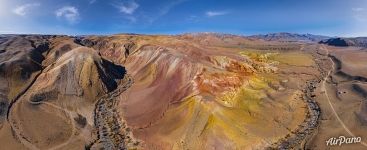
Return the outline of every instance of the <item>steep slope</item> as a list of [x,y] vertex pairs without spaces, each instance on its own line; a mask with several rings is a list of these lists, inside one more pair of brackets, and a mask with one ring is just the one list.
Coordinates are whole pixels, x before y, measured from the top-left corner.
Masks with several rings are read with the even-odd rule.
[[[126,71],[124,67],[116,65],[104,59],[95,50],[75,44],[72,38],[64,36],[56,36],[52,38],[48,37],[49,48],[41,49],[34,48],[34,50],[27,48],[27,41],[21,44],[22,47],[7,46],[6,50],[10,52],[11,48],[20,51],[31,51],[32,53],[26,56],[18,54],[8,59],[4,61],[4,75],[14,78],[19,76],[23,78],[13,80],[20,82],[30,77],[25,75],[38,71],[37,75],[27,89],[16,98],[9,110],[8,121],[1,130],[0,138],[14,142],[17,140],[27,148],[38,148],[42,149],[59,148],[67,149],[72,148],[83,148],[96,138],[90,136],[94,131],[95,120],[94,113],[97,100],[118,88],[119,84],[123,84]],[[24,67],[20,72],[20,76],[18,72],[5,71],[6,67],[14,67],[17,65]],[[23,37],[16,36],[15,39],[9,39],[9,42],[16,43]],[[8,139],[13,136],[4,137],[12,131],[15,139]],[[32,70],[31,64],[35,63],[36,68]],[[18,62],[29,60],[29,62],[24,62],[25,66]],[[15,65],[11,66],[13,61],[18,61]],[[11,89],[16,89],[16,87],[5,87]],[[42,52],[47,50],[47,54]],[[30,45],[34,44],[31,41]],[[20,55],[18,60],[17,55]]]
[[[308,112],[306,105],[302,98],[302,89],[306,81],[318,75],[316,66],[308,55],[297,52],[282,55],[275,51],[253,51],[240,48],[245,45],[266,45],[263,41],[253,41],[243,38],[229,35],[224,37],[210,34],[199,34],[189,35],[167,36],[121,35],[102,37],[86,37],[81,41],[88,41],[89,46],[99,50],[103,56],[117,63],[124,64],[134,80],[134,84],[119,97],[120,104],[117,110],[124,119],[132,131],[135,138],[139,139],[143,148],[148,149],[210,149],[214,148],[223,149],[233,148],[244,149],[256,149],[270,147],[275,143],[298,129],[298,125],[303,123]],[[270,46],[282,48],[288,46],[275,42],[270,42]]]
[[13,101],[17,98],[19,94],[26,90],[29,85],[31,84],[42,68],[41,62],[45,59],[43,55],[48,48],[48,44],[46,36],[12,36],[11,35],[2,37],[0,47],[0,105],[1,103],[0,112],[0,125],[4,120],[4,119],[7,114],[7,110]]

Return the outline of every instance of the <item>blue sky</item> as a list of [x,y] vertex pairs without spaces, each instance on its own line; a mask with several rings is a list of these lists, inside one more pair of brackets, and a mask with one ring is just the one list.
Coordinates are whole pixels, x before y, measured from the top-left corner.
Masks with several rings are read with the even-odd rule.
[[154,34],[177,34],[191,32],[215,32],[247,35],[280,32],[307,33],[337,36],[367,36],[367,0],[251,0],[140,0],[0,0],[0,33],[28,33],[51,34],[69,34],[73,35],[82,34],[104,34],[127,33]]

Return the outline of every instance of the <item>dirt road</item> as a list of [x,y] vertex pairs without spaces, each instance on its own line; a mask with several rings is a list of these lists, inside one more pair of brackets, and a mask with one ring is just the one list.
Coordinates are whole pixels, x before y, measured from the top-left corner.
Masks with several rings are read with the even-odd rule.
[[[355,137],[355,133],[354,135],[341,119],[337,113],[330,99],[327,88],[326,87],[327,81],[329,77],[330,79],[331,74],[335,69],[335,65],[334,61],[330,57],[330,53],[328,49],[324,46],[320,47],[325,50],[327,55],[332,63],[332,68],[328,73],[323,80],[321,85],[321,89],[325,95],[326,98],[334,115],[340,124],[343,128],[350,136]],[[362,142],[360,143],[367,147],[367,144],[364,142]]]

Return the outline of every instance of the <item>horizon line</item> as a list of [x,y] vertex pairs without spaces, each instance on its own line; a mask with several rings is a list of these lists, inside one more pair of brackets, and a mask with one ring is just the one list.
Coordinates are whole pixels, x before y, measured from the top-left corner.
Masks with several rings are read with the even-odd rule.
[[311,33],[285,32],[286,31],[276,32],[261,33],[251,34],[245,34],[226,32],[213,32],[209,31],[191,32],[170,33],[148,33],[130,32],[110,33],[102,34],[104,33],[96,34],[70,34],[50,33],[20,33],[9,31],[11,32],[7,31],[4,32],[0,31],[0,35],[51,35],[70,36],[104,36],[123,35],[144,35],[159,36],[157,35],[165,36],[163,35],[170,36],[175,36],[189,34],[216,34],[227,35],[240,36],[247,37],[263,35],[278,34],[282,34],[305,35],[323,36],[327,37],[332,38],[344,37],[342,38],[350,38],[367,37],[367,36],[344,36],[328,35]]

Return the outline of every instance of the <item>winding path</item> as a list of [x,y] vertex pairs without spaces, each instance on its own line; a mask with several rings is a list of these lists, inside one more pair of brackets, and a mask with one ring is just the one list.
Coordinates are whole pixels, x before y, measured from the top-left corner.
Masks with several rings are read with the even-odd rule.
[[20,131],[19,130],[15,121],[10,119],[11,117],[11,111],[13,107],[24,94],[30,89],[37,79],[43,72],[43,69],[38,73],[36,75],[28,85],[12,100],[8,108],[7,113],[7,122],[8,122],[12,133],[15,138],[22,144],[27,148],[31,150],[38,150],[39,148],[33,144],[27,139],[23,136],[22,136]]
[[74,135],[76,131],[74,130],[76,129],[75,122],[74,122],[72,117],[72,113],[68,110],[59,106],[49,102],[35,102],[27,101],[31,104],[37,105],[42,104],[47,105],[51,107],[53,107],[62,111],[67,114],[67,115],[70,120],[70,122],[72,126],[71,136],[69,137],[67,141],[64,142],[50,148],[47,149],[51,150],[54,150],[59,149],[65,146],[73,141]]
[[[330,76],[333,70],[335,70],[335,64],[331,58],[329,57],[329,58],[332,63],[332,68],[328,73],[323,80],[321,87],[321,90],[324,91],[325,95],[326,98],[330,106],[333,113],[337,119],[338,121],[342,126],[345,131],[351,136],[355,137],[355,136],[349,129],[341,119],[337,113],[331,101],[330,100],[328,93],[326,86],[326,82],[327,80]],[[329,50],[324,46],[320,47],[325,50],[328,57],[330,54],[329,53]],[[366,143],[362,141],[361,144],[367,147],[367,145]]]

